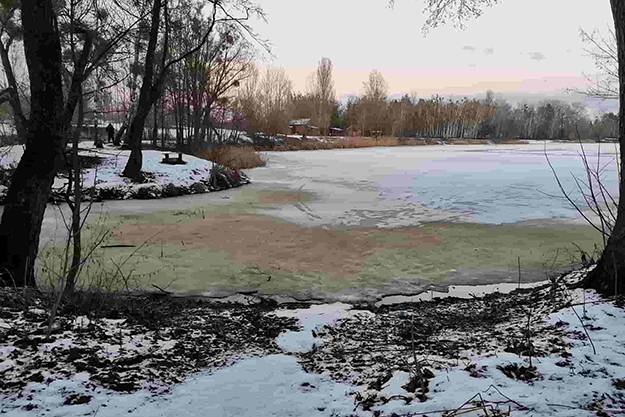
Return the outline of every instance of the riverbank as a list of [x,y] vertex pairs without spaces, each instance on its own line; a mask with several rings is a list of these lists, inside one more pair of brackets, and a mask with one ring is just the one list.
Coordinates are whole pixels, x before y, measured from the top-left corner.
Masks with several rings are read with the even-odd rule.
[[524,415],[570,417],[621,414],[625,408],[625,381],[622,377],[623,348],[620,337],[625,329],[625,313],[622,300],[600,298],[595,292],[571,288],[586,274],[585,270],[554,278],[550,284],[534,289],[462,299],[443,299],[378,307],[361,305],[356,307],[338,303],[313,305],[277,303],[255,300],[242,304],[207,303],[161,295],[139,294],[102,300],[81,304],[63,299],[49,338],[45,337],[49,300],[17,291],[0,294],[0,412],[15,416],[190,416],[211,414],[225,416],[407,417],[417,415],[459,416],[469,413],[490,416]]
[[[147,150],[142,151],[143,158],[142,169],[145,179],[141,184],[121,176],[130,155],[130,150],[121,149],[106,143],[102,149],[95,148],[92,141],[84,141],[80,143],[79,158],[83,167],[83,202],[95,201],[135,199],[146,200],[198,194],[238,187],[250,183],[249,178],[241,171],[215,164],[209,160],[185,154]],[[23,155],[23,147],[19,145],[0,148],[0,168],[2,172],[0,184],[0,204],[3,204],[12,172]],[[67,166],[56,175],[49,202],[57,204],[65,201],[65,195],[68,184]]]

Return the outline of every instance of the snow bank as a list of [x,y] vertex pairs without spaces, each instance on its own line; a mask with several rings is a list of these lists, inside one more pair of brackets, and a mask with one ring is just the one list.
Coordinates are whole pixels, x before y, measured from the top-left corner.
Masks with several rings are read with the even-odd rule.
[[[130,151],[117,149],[108,144],[104,144],[104,149],[95,148],[92,141],[80,143],[80,156],[97,157],[102,158],[102,163],[96,167],[83,170],[84,200],[127,199],[131,198],[150,199],[202,193],[234,187],[249,183],[249,179],[241,172],[217,166],[216,180],[211,181],[211,174],[214,164],[210,161],[185,154],[181,155],[185,164],[170,164],[162,163],[165,153],[169,153],[172,160],[178,157],[177,153],[148,150],[142,151],[143,159],[142,170],[146,176],[146,183],[135,183],[121,175],[130,155]],[[23,154],[23,146],[0,147],[0,167],[5,168],[16,166]],[[52,201],[63,201],[63,195],[68,183],[67,176],[60,172],[54,182]],[[6,197],[7,188],[0,185],[0,202]]]

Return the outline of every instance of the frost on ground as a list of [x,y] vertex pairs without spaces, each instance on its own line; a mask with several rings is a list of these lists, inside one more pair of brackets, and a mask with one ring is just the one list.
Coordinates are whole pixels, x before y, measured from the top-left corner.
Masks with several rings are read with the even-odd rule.
[[[142,171],[145,177],[145,183],[136,183],[121,175],[129,158],[130,150],[122,150],[106,143],[103,149],[94,148],[92,140],[80,143],[79,155],[85,168],[83,170],[83,199],[96,201],[116,199],[152,199],[202,193],[236,187],[250,182],[247,176],[242,172],[215,165],[210,161],[185,154],[181,155],[185,164],[167,164],[163,162],[165,152],[153,150],[142,150],[143,158]],[[0,148],[0,168],[5,170],[16,166],[23,154],[23,147],[19,145]],[[67,171],[61,171],[53,183],[51,202],[63,201],[68,182]],[[8,188],[2,178],[6,175],[0,175],[0,203],[5,199]],[[174,160],[178,158],[178,153],[169,153],[169,157]]]
[[309,306],[302,304],[281,305],[267,301],[256,304],[199,303],[191,300],[149,296],[129,298],[114,308],[103,309],[98,319],[67,305],[57,321],[50,340],[44,340],[48,320],[46,304],[22,306],[17,292],[3,290],[0,312],[0,414],[45,416],[114,415],[157,416],[343,416],[482,415],[603,416],[625,413],[625,341],[625,311],[620,300],[603,300],[593,292],[567,288],[585,275],[583,271],[565,275],[543,287],[467,299],[450,298],[386,306],[331,304]]

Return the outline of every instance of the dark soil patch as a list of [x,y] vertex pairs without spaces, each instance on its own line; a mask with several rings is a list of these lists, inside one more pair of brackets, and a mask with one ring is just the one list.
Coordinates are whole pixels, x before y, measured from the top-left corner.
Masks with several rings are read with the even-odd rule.
[[[9,353],[15,364],[0,373],[0,393],[7,394],[19,392],[29,383],[49,383],[58,378],[70,378],[77,373],[87,373],[89,377],[87,384],[95,384],[120,392],[131,392],[143,387],[157,392],[168,389],[169,385],[183,381],[187,375],[203,370],[225,367],[242,354],[273,354],[282,352],[276,344],[276,337],[286,330],[299,330],[297,319],[277,317],[273,312],[278,304],[269,302],[245,306],[237,304],[209,303],[174,298],[161,294],[110,294],[104,299],[100,294],[78,293],[64,300],[56,322],[58,327],[47,340],[44,334],[48,316],[44,309],[35,310],[40,314],[26,315],[2,302],[9,290],[0,296],[0,309],[4,316],[11,316],[16,323],[12,330],[0,327],[0,337],[5,345],[16,347]],[[65,404],[83,404],[86,397],[68,396]],[[73,340],[72,344],[53,344],[58,340]],[[39,306],[45,306],[46,300],[39,300]],[[52,379],[43,375],[55,375]]]
[[516,363],[512,363],[507,365],[499,365],[496,367],[510,379],[525,381],[523,382],[531,382],[535,380],[543,379],[543,376],[538,372],[536,367],[532,366],[520,365]]

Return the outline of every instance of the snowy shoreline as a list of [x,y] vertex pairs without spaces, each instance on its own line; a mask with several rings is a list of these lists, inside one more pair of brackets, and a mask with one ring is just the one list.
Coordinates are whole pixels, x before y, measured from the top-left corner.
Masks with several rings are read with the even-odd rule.
[[[121,175],[130,154],[130,150],[121,150],[105,143],[103,149],[94,148],[92,141],[85,141],[80,144],[79,156],[87,158],[98,158],[102,161],[97,165],[83,170],[83,201],[92,201],[139,199],[156,199],[206,193],[238,187],[250,183],[249,178],[242,172],[216,165],[210,161],[182,153],[183,164],[167,164],[162,162],[166,153],[172,153],[153,150],[144,150],[142,171],[146,177],[146,183],[136,183]],[[6,169],[12,166],[16,166],[23,154],[23,147],[19,145],[0,148],[0,167]],[[67,176],[60,172],[55,179],[49,203],[60,203],[65,201],[65,192],[68,181]],[[6,186],[0,185],[0,205],[3,205],[8,190]],[[211,179],[211,172],[215,166],[216,178]],[[176,159],[177,155],[170,158]]]
[[11,308],[7,292],[0,308],[0,412],[15,416],[115,416],[123,413],[135,416],[322,416],[326,417],[443,415],[454,416],[472,411],[472,415],[604,416],[625,412],[625,382],[622,371],[625,316],[622,301],[606,300],[589,291],[569,288],[584,277],[586,270],[555,278],[552,285],[504,294],[495,293],[463,300],[452,298],[367,308],[338,303],[309,306],[298,304],[279,306],[269,301],[255,305],[212,303],[175,303],[169,298],[142,300],[155,316],[109,311],[108,317],[92,318],[68,310],[58,318],[50,340],[44,340],[46,313],[45,307]]

